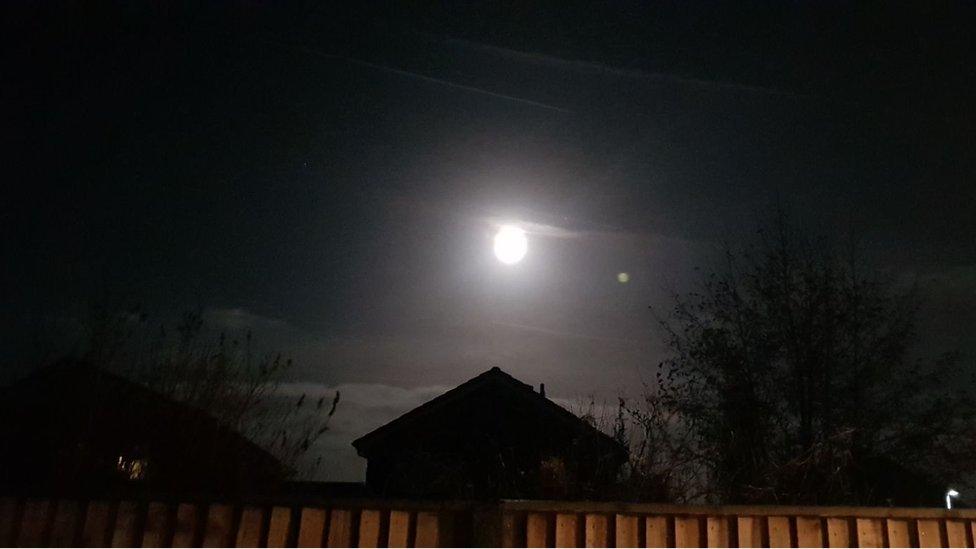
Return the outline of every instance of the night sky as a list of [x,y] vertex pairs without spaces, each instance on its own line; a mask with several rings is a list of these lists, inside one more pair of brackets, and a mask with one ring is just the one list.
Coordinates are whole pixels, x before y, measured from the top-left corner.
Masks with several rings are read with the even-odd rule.
[[[917,279],[923,286],[922,351],[958,349],[968,368],[976,355],[976,174],[973,7],[767,3],[554,3],[547,8],[500,2],[445,8],[282,6],[254,2],[222,7],[165,7],[163,3],[95,10],[80,3],[4,7],[3,174],[2,362],[12,371],[37,355],[38,327],[71,324],[98,295],[135,303],[161,317],[199,306],[214,330],[252,330],[263,344],[290,353],[298,362],[285,391],[343,391],[345,398],[321,447],[329,465],[322,478],[355,481],[363,473],[348,441],[494,365],[529,383],[546,382],[548,395],[566,404],[593,392],[600,400],[631,394],[664,353],[649,306],[667,307],[669,292],[687,290],[723,240],[743,237],[779,203],[810,229],[833,235],[854,231],[868,256],[902,284]],[[517,266],[502,265],[492,254],[492,237],[501,223],[518,223],[528,232],[529,252]]]

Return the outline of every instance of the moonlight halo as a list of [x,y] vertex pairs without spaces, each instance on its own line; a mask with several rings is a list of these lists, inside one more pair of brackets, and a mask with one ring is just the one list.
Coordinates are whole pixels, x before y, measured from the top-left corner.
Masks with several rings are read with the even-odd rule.
[[526,235],[524,230],[514,225],[503,225],[496,234],[494,238],[494,252],[497,259],[503,263],[510,265],[516,264],[523,259],[526,254],[528,248]]

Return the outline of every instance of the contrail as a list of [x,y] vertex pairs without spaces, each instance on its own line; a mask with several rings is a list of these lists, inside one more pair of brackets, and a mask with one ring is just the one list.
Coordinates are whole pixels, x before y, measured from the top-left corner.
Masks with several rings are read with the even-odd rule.
[[574,111],[556,106],[515,96],[495,92],[417,73],[383,65],[343,55],[326,53],[304,46],[295,46],[273,41],[265,40],[277,45],[295,49],[308,54],[328,59],[339,60],[349,63],[399,75],[409,78],[416,79],[473,93],[561,113],[574,115]]

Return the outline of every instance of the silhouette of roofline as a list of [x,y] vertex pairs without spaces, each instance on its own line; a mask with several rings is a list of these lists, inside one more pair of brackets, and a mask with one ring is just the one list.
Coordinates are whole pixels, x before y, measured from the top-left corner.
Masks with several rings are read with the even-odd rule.
[[526,400],[535,404],[542,412],[559,421],[572,424],[600,440],[604,441],[608,446],[625,455],[627,451],[616,441],[609,436],[564,408],[534,390],[532,386],[517,379],[496,366],[423,404],[409,411],[352,442],[360,457],[366,457],[374,449],[382,445],[385,439],[397,432],[408,429],[421,420],[434,414],[446,406],[459,400],[490,383],[500,383],[516,391],[520,391],[526,396]]
[[109,385],[115,388],[113,392],[116,396],[127,393],[132,400],[142,402],[145,409],[167,410],[169,417],[182,417],[183,421],[206,425],[205,429],[221,437],[237,451],[248,451],[251,457],[259,459],[263,468],[276,469],[284,475],[289,472],[289,468],[265,449],[236,430],[222,423],[205,411],[176,400],[146,386],[113,372],[81,360],[59,360],[53,364],[40,368],[13,382],[0,388],[0,397],[7,399],[8,405],[24,398],[23,391],[52,389],[59,383],[70,381],[70,376],[77,376],[83,381],[75,384],[73,389],[80,391],[92,389],[102,383],[104,388]]

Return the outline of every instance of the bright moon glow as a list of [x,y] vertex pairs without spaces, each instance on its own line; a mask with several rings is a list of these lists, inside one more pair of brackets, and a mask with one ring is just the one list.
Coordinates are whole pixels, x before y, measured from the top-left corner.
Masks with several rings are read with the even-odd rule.
[[514,226],[507,225],[501,227],[494,239],[494,252],[498,260],[506,264],[513,264],[517,263],[523,259],[527,251],[527,239],[524,230]]

